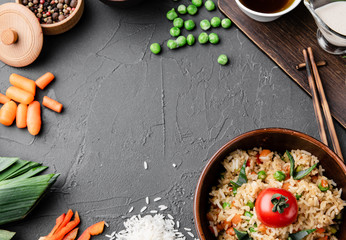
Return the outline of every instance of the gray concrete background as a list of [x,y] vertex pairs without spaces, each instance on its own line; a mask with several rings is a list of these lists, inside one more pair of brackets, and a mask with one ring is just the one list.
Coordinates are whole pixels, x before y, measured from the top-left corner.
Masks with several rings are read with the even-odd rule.
[[[207,161],[215,151],[232,138],[246,131],[266,127],[282,127],[301,131],[319,139],[311,98],[234,26],[228,30],[213,29],[221,38],[220,45],[197,45],[172,51],[166,48],[171,23],[164,17],[168,10],[188,1],[147,1],[136,8],[127,10],[111,8],[95,0],[86,0],[85,12],[79,24],[69,32],[58,36],[45,36],[44,47],[39,59],[29,67],[18,69],[7,66],[0,62],[0,88],[2,92],[9,86],[8,78],[11,73],[17,73],[35,79],[47,71],[53,72],[57,78],[45,91],[39,91],[38,98],[40,102],[44,94],[53,97],[63,103],[65,108],[61,115],[43,108],[43,127],[39,136],[31,137],[26,130],[0,126],[0,152],[2,156],[17,156],[23,159],[41,162],[50,167],[48,171],[62,173],[52,191],[25,220],[3,227],[17,232],[15,239],[37,239],[51,230],[57,216],[71,208],[79,211],[82,221],[80,229],[84,230],[87,226],[104,219],[111,225],[104,233],[122,229],[123,216],[130,216],[127,212],[131,206],[135,207],[133,214],[137,214],[145,204],[145,196],[151,197],[150,210],[162,204],[169,206],[165,213],[169,213],[180,220],[182,226],[192,228],[195,235],[193,223],[193,195],[198,177]],[[202,7],[197,16],[192,17],[198,24],[201,19],[223,15],[218,11],[208,12]],[[164,45],[162,54],[157,56],[151,54],[149,47],[152,42],[158,42]],[[344,152],[346,151],[345,130],[336,123],[336,129]],[[230,57],[230,65],[220,66],[215,59],[223,52]],[[161,202],[153,203],[153,197],[162,197]],[[143,161],[148,161],[149,169],[144,171]],[[193,33],[196,37],[201,31],[199,27]],[[103,235],[92,239],[106,239]],[[174,162],[178,168],[171,167]]]

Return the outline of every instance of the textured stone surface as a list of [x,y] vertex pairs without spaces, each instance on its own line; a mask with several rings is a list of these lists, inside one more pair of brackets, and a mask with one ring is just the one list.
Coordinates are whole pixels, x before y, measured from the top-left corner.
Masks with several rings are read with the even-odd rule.
[[[57,216],[71,208],[79,211],[82,219],[81,230],[99,220],[105,220],[111,225],[104,233],[122,229],[122,216],[129,216],[127,212],[131,206],[135,207],[133,214],[138,213],[145,204],[145,196],[152,198],[148,209],[155,209],[158,205],[165,204],[170,208],[166,211],[180,220],[182,226],[194,229],[192,209],[194,188],[199,175],[205,164],[214,152],[233,137],[250,130],[266,127],[283,127],[297,130],[319,138],[311,99],[263,53],[233,25],[229,30],[215,29],[221,40],[219,45],[200,45],[169,51],[165,45],[170,36],[169,31],[171,24],[165,17],[165,11],[186,1],[151,1],[129,10],[111,8],[95,0],[86,0],[85,14],[79,24],[69,32],[58,36],[45,36],[43,51],[38,60],[29,67],[18,69],[7,66],[0,62],[0,88],[2,92],[9,86],[8,77],[14,72],[34,79],[47,71],[53,72],[57,79],[37,96],[40,101],[45,94],[64,103],[64,111],[61,115],[43,108],[43,129],[39,136],[31,137],[26,130],[0,126],[0,152],[2,156],[16,156],[29,160],[41,162],[50,167],[48,171],[62,173],[53,190],[25,220],[4,227],[17,232],[15,240],[34,239],[49,232]],[[198,24],[201,19],[222,16],[218,11],[209,12],[202,8],[197,16],[192,17]],[[162,54],[157,56],[150,53],[149,47],[152,42],[158,42],[164,45]],[[230,65],[220,66],[215,59],[223,52],[230,57]],[[346,151],[345,130],[336,124],[337,132],[344,152]],[[153,198],[159,196],[163,198],[160,202],[153,203]],[[143,168],[143,161],[148,161],[148,171]],[[201,32],[199,28],[192,33],[196,36]],[[171,167],[174,162],[178,168]],[[94,239],[106,239],[101,236]]]

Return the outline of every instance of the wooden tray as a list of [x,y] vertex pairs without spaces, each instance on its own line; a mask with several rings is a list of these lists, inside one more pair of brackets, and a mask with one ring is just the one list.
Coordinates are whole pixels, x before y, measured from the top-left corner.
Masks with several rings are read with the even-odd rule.
[[219,9],[227,16],[263,51],[277,64],[298,84],[309,94],[311,95],[308,81],[305,70],[296,70],[295,65],[304,62],[302,51],[305,48],[312,47],[316,61],[322,60],[326,60],[328,65],[319,68],[319,71],[332,114],[341,125],[346,129],[346,60],[339,56],[332,55],[325,52],[320,48],[317,42],[316,35],[317,27],[311,15],[302,3],[295,9],[291,12],[272,22],[266,23],[256,22],[243,13],[236,4],[234,0],[218,0]]

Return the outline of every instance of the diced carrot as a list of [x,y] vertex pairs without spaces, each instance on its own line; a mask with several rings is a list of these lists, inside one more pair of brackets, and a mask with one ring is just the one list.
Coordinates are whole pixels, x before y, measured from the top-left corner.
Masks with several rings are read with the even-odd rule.
[[217,230],[220,231],[224,229],[223,225],[224,224],[220,223],[216,225]]
[[256,162],[258,165],[262,163],[262,162],[259,157],[261,155],[257,154],[256,157]]
[[64,212],[63,214],[59,216],[56,220],[56,224],[49,234],[46,236],[52,236],[56,231],[59,227],[63,221],[66,215]]
[[17,107],[16,103],[12,101],[6,103],[1,107],[0,112],[0,123],[6,126],[8,126],[12,125],[13,122],[16,117]]
[[54,75],[52,73],[48,72],[46,73],[37,79],[35,82],[38,87],[43,90],[54,78]]
[[235,234],[235,232],[233,228],[232,227],[226,230],[226,234],[234,236]]
[[234,207],[235,201],[232,201],[230,205],[230,208]]
[[231,226],[232,228],[232,222],[230,221],[223,221],[222,224],[224,230],[229,229]]
[[325,231],[325,229],[323,228],[317,228],[316,231],[316,233],[324,233]]
[[11,99],[4,95],[0,93],[0,103],[3,104],[7,103],[7,102],[11,101]]
[[19,104],[17,108],[16,119],[16,126],[19,128],[26,128],[27,124],[27,112],[28,106],[25,104],[21,104],[23,103]]
[[321,186],[325,188],[329,186],[327,185],[329,185],[327,180],[323,179],[321,181]]
[[30,93],[34,96],[35,96],[36,90],[36,85],[34,81],[30,79],[24,77],[14,73],[10,75],[9,80],[12,85],[26,91]]
[[290,183],[287,182],[283,184],[282,187],[283,189],[288,190],[289,190],[290,186]]
[[[76,211],[74,220],[69,222],[61,229],[56,231],[56,233],[51,236],[47,237],[47,239],[45,240],[62,240],[64,236],[65,236],[75,228],[77,227],[77,226],[80,222],[80,220],[78,212]],[[65,221],[65,220],[68,216],[67,215],[69,214],[67,214],[63,222],[66,222]],[[61,223],[63,224],[65,223]]]
[[103,221],[101,221],[87,228],[83,233],[78,239],[79,240],[89,240],[91,236],[98,235],[102,233],[104,228],[105,222]]
[[267,227],[265,225],[261,224],[258,228],[258,232],[259,231],[263,233],[266,233]]
[[6,96],[15,101],[21,103],[26,104],[30,104],[34,99],[34,95],[33,95],[30,93],[17,87],[12,86],[8,88],[6,92]]
[[241,215],[240,214],[236,214],[232,219],[231,222],[236,225],[237,223],[238,225],[241,221]]
[[29,104],[27,112],[27,128],[30,134],[35,136],[36,135],[40,132],[41,128],[41,114],[40,103],[36,101],[33,101],[33,102]]
[[62,109],[63,105],[55,100],[52,99],[46,96],[43,97],[42,105],[56,112],[60,113]]
[[263,149],[259,156],[260,158],[265,157],[269,154],[271,153],[271,151],[267,149]]
[[62,240],[75,240],[77,236],[78,232],[78,228],[76,228],[74,229],[65,236]]

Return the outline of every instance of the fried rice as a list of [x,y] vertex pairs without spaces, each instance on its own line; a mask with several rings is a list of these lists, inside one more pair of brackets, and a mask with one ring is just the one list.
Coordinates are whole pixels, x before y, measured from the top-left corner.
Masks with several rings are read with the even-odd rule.
[[[290,162],[283,159],[278,153],[266,150],[269,154],[262,156],[262,148],[256,148],[247,151],[241,150],[237,150],[231,153],[222,163],[226,171],[220,175],[218,186],[213,187],[210,193],[210,210],[207,215],[211,230],[218,240],[234,240],[238,239],[233,229],[241,231],[245,231],[255,240],[284,240],[288,239],[289,235],[305,229],[318,229],[307,236],[306,240],[324,239],[337,240],[334,235],[338,228],[338,219],[340,219],[342,209],[346,204],[341,198],[341,193],[342,189],[337,189],[336,183],[332,179],[328,179],[323,175],[324,169],[319,165],[315,168],[306,176],[300,180],[296,180],[290,177]],[[261,191],[268,188],[282,188],[287,190],[296,196],[298,205],[298,215],[296,221],[286,227],[278,228],[274,228],[265,226],[257,219],[255,208],[250,208],[247,203],[254,202]],[[295,166],[306,169],[318,163],[318,159],[309,152],[302,150],[292,150],[290,152],[295,161]],[[233,194],[232,186],[229,181],[236,181],[239,175],[240,170],[245,161],[247,161],[247,165],[245,170],[248,181],[237,189],[237,193]],[[281,171],[285,173],[287,177],[284,181],[277,181],[274,177],[275,171]],[[322,179],[328,182],[329,186],[329,190],[323,192],[319,189],[318,184]],[[267,175],[265,179],[258,179],[258,172],[265,171]],[[252,214],[244,214],[249,211]],[[238,218],[238,222],[233,220]]]

